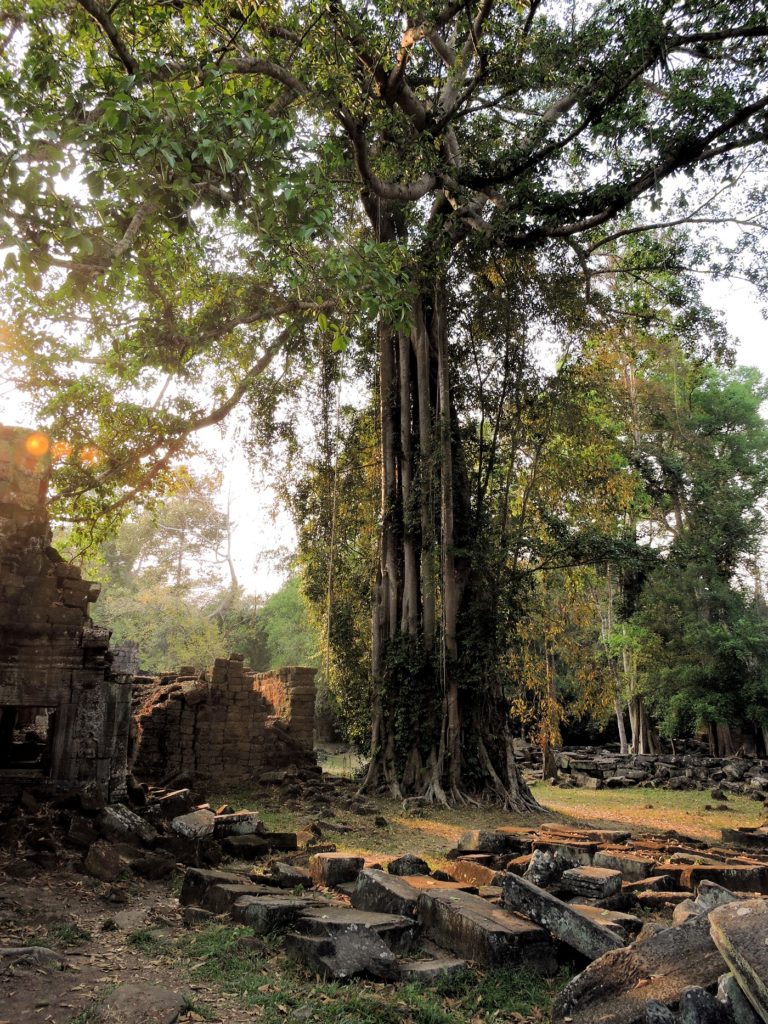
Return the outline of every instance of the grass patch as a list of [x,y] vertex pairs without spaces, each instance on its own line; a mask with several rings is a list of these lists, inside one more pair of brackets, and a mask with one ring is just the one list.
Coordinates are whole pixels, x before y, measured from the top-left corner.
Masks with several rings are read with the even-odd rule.
[[535,797],[545,807],[566,817],[575,824],[598,824],[619,823],[640,831],[657,831],[674,830],[707,839],[719,838],[721,829],[759,824],[766,816],[760,803],[745,797],[728,794],[727,810],[705,810],[707,805],[713,807],[719,802],[712,799],[709,791],[678,791],[648,788],[606,789],[602,790],[562,789],[542,783],[535,783],[532,788]]
[[47,931],[47,941],[49,945],[56,946],[74,946],[81,945],[89,941],[92,937],[90,932],[76,924],[69,922],[60,922],[50,925]]
[[298,968],[280,951],[282,939],[255,937],[249,928],[211,925],[181,940],[178,951],[193,961],[188,972],[197,980],[236,996],[243,1006],[256,1009],[259,1020],[269,1024],[295,1019],[320,1024],[427,1024],[464,1024],[474,1018],[504,1022],[519,1022],[521,1017],[544,1021],[549,1015],[552,999],[567,979],[566,972],[548,980],[526,968],[472,971],[428,985],[410,984],[392,985],[361,980],[344,983],[319,982]]
[[147,954],[154,955],[168,951],[168,943],[153,931],[149,929],[141,929],[128,934],[126,939],[127,944]]

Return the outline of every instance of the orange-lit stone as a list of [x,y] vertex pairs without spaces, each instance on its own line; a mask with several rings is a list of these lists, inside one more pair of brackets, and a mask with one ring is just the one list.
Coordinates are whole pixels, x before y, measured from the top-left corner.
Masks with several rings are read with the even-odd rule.
[[38,458],[44,456],[49,450],[50,442],[47,436],[40,432],[34,432],[29,435],[24,442],[26,452],[31,455]]

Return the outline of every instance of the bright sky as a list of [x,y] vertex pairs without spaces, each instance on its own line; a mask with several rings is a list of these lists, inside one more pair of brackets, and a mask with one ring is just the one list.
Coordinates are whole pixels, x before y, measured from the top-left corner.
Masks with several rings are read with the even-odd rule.
[[[227,490],[230,495],[232,519],[236,525],[234,540],[235,562],[240,582],[248,591],[266,595],[278,589],[286,575],[285,564],[276,552],[289,553],[295,546],[295,532],[286,510],[275,509],[275,496],[269,477],[258,467],[250,466],[235,441],[222,438],[219,431],[210,429],[203,441],[224,463],[225,481],[221,497],[222,507],[226,502]],[[706,302],[723,311],[729,331],[738,340],[738,363],[757,367],[768,376],[768,324],[762,315],[754,288],[749,283],[735,282],[710,282],[705,291]],[[18,392],[6,389],[0,383],[0,424],[36,427],[31,411]]]

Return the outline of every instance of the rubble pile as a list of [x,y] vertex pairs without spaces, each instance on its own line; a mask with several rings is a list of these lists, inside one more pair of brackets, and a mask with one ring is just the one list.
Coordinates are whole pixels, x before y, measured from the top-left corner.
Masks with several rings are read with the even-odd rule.
[[558,771],[556,784],[566,787],[596,789],[609,788],[646,787],[676,790],[701,790],[714,789],[723,793],[749,796],[761,801],[768,799],[768,759],[739,757],[721,758],[707,756],[701,753],[625,755],[598,748],[581,748],[559,751],[555,758]]
[[297,833],[295,851],[274,859],[263,854],[251,865],[232,863],[224,870],[192,866],[186,871],[180,898],[190,922],[226,915],[259,933],[284,932],[287,952],[312,971],[328,978],[343,979],[361,974],[388,981],[420,978],[426,980],[467,969],[468,965],[532,967],[551,976],[564,961],[583,968],[557,998],[554,1023],[607,1021],[631,1024],[660,1021],[688,1024],[753,1024],[760,1019],[763,996],[762,961],[746,953],[735,924],[748,915],[763,959],[768,937],[768,834],[751,830],[754,845],[751,854],[673,834],[633,837],[627,831],[568,827],[550,824],[535,828],[503,826],[491,831],[468,831],[447,855],[448,870],[430,871],[426,862],[410,854],[391,861],[322,849]]

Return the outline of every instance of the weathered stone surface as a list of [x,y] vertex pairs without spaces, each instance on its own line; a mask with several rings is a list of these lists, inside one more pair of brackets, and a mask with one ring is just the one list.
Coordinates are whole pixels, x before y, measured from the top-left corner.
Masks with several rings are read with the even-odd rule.
[[624,882],[622,888],[625,892],[632,893],[646,891],[671,891],[675,889],[676,885],[675,879],[669,875],[656,875],[643,878],[637,881]]
[[444,957],[446,958],[426,959],[403,962],[400,966],[400,976],[403,981],[416,982],[428,984],[445,977],[452,977],[462,973],[467,970],[467,962],[461,959]]
[[725,1007],[709,992],[703,988],[696,986],[692,986],[683,990],[680,1001],[678,1015],[680,1024],[731,1024]]
[[303,911],[297,921],[296,930],[303,934],[321,936],[358,935],[370,933],[376,934],[389,948],[398,953],[407,953],[413,944],[416,926],[413,920],[401,915],[365,911],[334,906],[313,908]]
[[87,873],[101,880],[110,882],[115,881],[126,868],[122,859],[112,844],[104,840],[100,840],[90,846],[84,860],[84,868]]
[[271,864],[269,871],[272,883],[281,888],[290,889],[301,887],[307,889],[312,887],[312,879],[308,870],[298,865],[289,864],[277,861]]
[[126,983],[118,986],[105,1000],[98,1017],[100,1024],[173,1024],[177,1021],[186,1000],[178,993],[160,986],[138,983]]
[[741,900],[720,907],[708,914],[712,938],[742,990],[757,1013],[763,1021],[768,1022],[768,900]]
[[640,881],[654,873],[654,859],[640,856],[636,854],[618,849],[600,849],[595,854],[593,861],[594,866],[620,871],[624,879],[628,882]]
[[722,841],[744,850],[757,852],[768,853],[768,828],[764,827],[756,828],[741,828],[735,829],[725,828],[721,830]]
[[255,834],[248,835],[230,835],[223,839],[222,844],[223,851],[233,857],[244,859],[252,859],[266,855],[271,849],[269,842],[264,836]]
[[672,916],[673,924],[681,924],[691,918],[703,912],[703,909],[696,904],[694,900],[687,898],[675,906]]
[[645,909],[652,910],[667,907],[674,907],[690,899],[691,893],[688,891],[643,891],[635,894],[635,898],[639,906]]
[[606,868],[590,866],[565,870],[560,881],[563,888],[574,894],[600,899],[614,895],[621,891],[622,877],[621,872]]
[[502,902],[507,909],[518,912],[545,928],[556,938],[590,959],[594,959],[625,944],[624,940],[613,931],[592,920],[551,894],[522,878],[508,874],[504,879]]
[[195,840],[213,837],[215,816],[210,810],[198,810],[185,815],[178,816],[172,820],[171,827],[174,832],[182,837]]
[[644,922],[636,916],[626,913],[572,902],[568,905],[576,911],[595,923],[599,924],[613,931],[626,941],[640,933]]
[[665,1005],[654,1000],[646,1002],[644,1020],[644,1024],[678,1024],[675,1014]]
[[165,793],[157,797],[155,801],[164,817],[169,818],[174,818],[190,812],[194,806],[193,795],[189,789],[185,788]]
[[343,980],[361,974],[366,974],[383,981],[396,981],[399,976],[399,966],[395,954],[375,932],[351,933],[321,936],[291,933],[286,936],[285,947],[289,955],[305,964],[311,971],[329,979]]
[[158,837],[158,832],[151,824],[122,804],[113,804],[104,808],[98,818],[98,828],[106,836],[110,838],[129,841],[133,840],[150,846]]
[[201,905],[209,888],[216,884],[242,884],[248,881],[244,876],[236,873],[195,867],[189,867],[185,874],[179,899],[182,905]]
[[273,895],[267,887],[244,883],[216,883],[209,887],[201,901],[201,906],[215,914],[221,914],[230,913],[237,900],[243,896],[262,896]]
[[250,927],[259,935],[291,927],[302,912],[308,908],[306,899],[274,895],[263,895],[259,896],[245,895],[237,898],[232,906],[232,916],[234,920]]
[[[551,852],[537,849],[530,856],[529,863],[522,876],[533,884],[541,887],[545,887],[558,880],[563,870]],[[511,872],[518,875],[518,872]]]
[[729,973],[721,976],[718,980],[717,998],[724,1005],[734,1024],[760,1024],[760,1019],[739,986],[733,974]]
[[470,859],[459,857],[451,864],[454,879],[459,882],[464,882],[479,886],[484,885],[498,885],[504,873]]
[[611,951],[592,963],[566,986],[556,999],[553,1010],[553,1024],[595,1024],[599,1022],[614,1024],[643,1024],[647,1000],[654,1000],[668,1006],[677,1004],[684,988],[693,985],[705,987],[711,986],[724,970],[724,961],[709,934],[707,917],[700,916],[680,926],[663,929],[645,940],[624,948]]
[[354,882],[364,866],[364,857],[339,853],[322,853],[310,857],[309,864],[309,872],[315,884],[330,887],[346,882]]
[[533,842],[533,851],[539,850],[550,853],[563,871],[568,868],[591,865],[598,850],[598,843],[576,839],[538,839]]
[[382,870],[362,870],[358,876],[351,899],[352,906],[358,909],[405,916],[413,918],[415,914],[419,892],[401,877],[390,875]]
[[768,894],[768,865],[697,864],[685,867],[680,876],[681,887],[694,890],[699,883],[705,880],[713,881],[728,889],[745,892]]
[[424,874],[422,875],[429,875],[430,871],[429,865],[421,858],[412,854],[406,854],[391,861],[387,865],[387,870],[390,874],[404,876]]
[[221,838],[232,836],[252,836],[265,831],[263,823],[259,817],[258,813],[246,810],[243,810],[229,814],[216,815],[214,819],[214,837]]
[[697,896],[695,901],[696,905],[704,911],[708,912],[716,908],[733,902],[741,898],[722,886],[714,882],[703,880],[699,886]]
[[440,946],[465,959],[492,966],[511,965],[523,963],[547,973],[552,972],[556,966],[553,946],[547,933],[529,920],[495,907],[480,897],[468,893],[436,891],[420,894],[417,906],[417,915],[426,936]]
[[510,851],[507,836],[502,832],[497,832],[482,830],[471,830],[464,833],[460,838],[457,844],[457,851],[469,853],[479,853],[502,854]]

